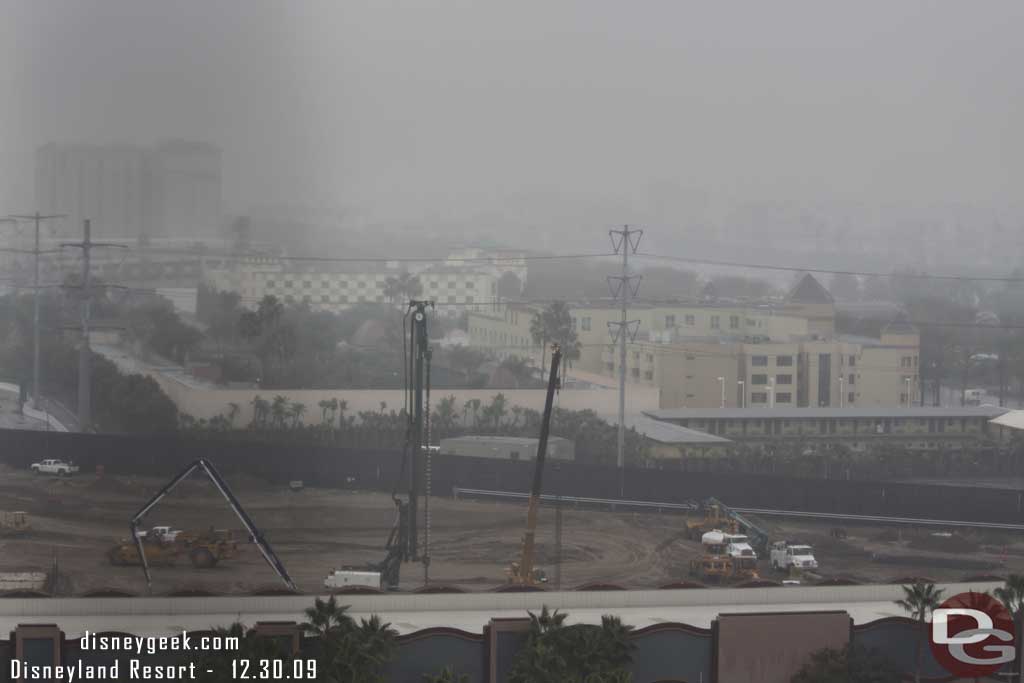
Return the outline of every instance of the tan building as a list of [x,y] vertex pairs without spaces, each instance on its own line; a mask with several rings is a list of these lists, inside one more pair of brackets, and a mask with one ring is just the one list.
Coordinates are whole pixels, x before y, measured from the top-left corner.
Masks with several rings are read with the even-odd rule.
[[[629,318],[640,321],[636,339],[629,342],[626,363],[627,384],[659,389],[662,408],[886,406],[909,406],[919,399],[919,334],[906,323],[891,323],[878,338],[843,336],[835,333],[835,309],[831,296],[812,275],[803,276],[783,302],[758,304],[700,303],[630,307]],[[491,351],[501,358],[514,354],[540,363],[541,351],[530,335],[531,317],[542,307],[522,304],[501,304],[469,315],[470,344]],[[569,305],[581,348],[581,356],[574,367],[616,380],[619,373],[619,352],[608,327],[622,315],[612,301]]]
[[736,444],[767,444],[775,442],[840,443],[854,450],[863,451],[875,444],[890,444],[918,450],[959,449],[980,446],[985,440],[998,441],[1006,437],[1004,431],[989,421],[1007,412],[1006,408],[986,408],[974,407],[952,408],[916,407],[904,408],[807,408],[778,407],[765,409],[679,409],[648,411],[645,415],[659,421],[727,439]]

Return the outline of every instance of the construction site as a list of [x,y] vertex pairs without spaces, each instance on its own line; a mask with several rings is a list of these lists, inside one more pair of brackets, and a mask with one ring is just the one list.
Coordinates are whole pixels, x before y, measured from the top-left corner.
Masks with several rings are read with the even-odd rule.
[[918,577],[947,582],[1024,571],[1024,546],[1014,525],[993,523],[942,524],[905,518],[795,513],[731,508],[721,501],[730,491],[706,491],[700,500],[679,504],[543,496],[552,403],[560,385],[561,350],[553,344],[544,411],[533,463],[521,463],[532,472],[529,492],[450,489],[431,497],[429,404],[430,351],[426,326],[428,302],[412,302],[409,312],[407,413],[409,417],[408,441],[389,496],[380,484],[365,487],[354,477],[346,477],[344,488],[316,480],[283,482],[236,467],[224,478],[213,462],[200,456],[169,480],[149,474],[108,473],[101,464],[87,469],[53,457],[19,467],[8,462],[0,473],[0,591],[65,595],[157,594],[175,595],[372,590],[412,591],[442,587],[467,591],[569,589],[585,587],[652,588],[899,582]]
[[[146,595],[147,583],[139,565],[112,565],[107,552],[129,540],[128,518],[165,483],[154,478],[100,477],[90,474],[58,479],[7,468],[0,469],[0,500],[5,509],[25,512],[28,528],[4,530],[0,567],[3,572],[59,573],[54,592],[67,595],[115,592]],[[555,589],[561,555],[560,587],[570,589],[596,583],[631,588],[651,588],[687,582],[715,585],[691,573],[691,563],[704,555],[700,541],[689,537],[688,524],[704,522],[703,514],[612,512],[566,508],[562,511],[561,550],[556,542],[556,510],[546,505],[539,510],[536,537],[536,564],[548,577],[543,587]],[[784,539],[811,545],[819,565],[809,583],[832,578],[877,583],[918,575],[949,582],[967,577],[1024,572],[1024,544],[1016,533],[1004,531],[959,531],[889,526],[844,526],[845,538],[833,537],[834,522],[757,520],[773,540]],[[387,494],[307,488],[298,491],[244,478],[230,483],[302,593],[324,592],[324,578],[333,568],[370,566],[385,557],[385,540],[394,522],[394,504]],[[399,588],[411,592],[428,584],[483,592],[508,584],[506,570],[520,555],[527,508],[523,503],[436,499],[431,500],[430,540],[428,577],[421,562],[403,563]],[[216,489],[201,478],[185,480],[146,520],[148,526],[168,525],[181,530],[229,529],[237,542],[237,554],[206,568],[195,568],[186,553],[170,565],[152,565],[153,594],[190,593],[243,594],[284,588]],[[768,557],[758,557],[755,568],[762,579],[783,582],[791,574],[772,570]]]

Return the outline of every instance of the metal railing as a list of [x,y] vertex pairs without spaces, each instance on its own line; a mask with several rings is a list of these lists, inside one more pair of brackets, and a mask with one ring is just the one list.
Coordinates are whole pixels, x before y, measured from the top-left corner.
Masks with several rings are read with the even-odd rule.
[[[839,513],[796,511],[739,507],[729,507],[736,512],[755,515],[870,523],[897,524],[916,526],[956,527],[994,529],[1019,531],[1024,530],[1024,524],[1017,524],[960,520],[945,520],[876,515],[859,515]],[[638,509],[664,511],[693,511],[699,509],[699,504],[691,502],[678,503],[549,495],[541,495],[541,502],[605,507],[612,509]],[[529,497],[527,493],[474,489],[453,487],[453,498],[492,498],[525,499]]]

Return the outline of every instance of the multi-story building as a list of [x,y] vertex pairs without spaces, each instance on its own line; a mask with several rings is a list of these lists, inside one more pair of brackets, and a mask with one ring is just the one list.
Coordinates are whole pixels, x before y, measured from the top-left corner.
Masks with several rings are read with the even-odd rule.
[[[784,301],[744,304],[725,302],[684,303],[669,305],[638,305],[630,310],[630,318],[639,321],[638,336],[627,345],[626,382],[659,388],[663,408],[881,406],[908,406],[920,397],[918,375],[919,335],[906,323],[891,323],[878,338],[854,337],[835,333],[835,308],[830,294],[809,274],[796,285]],[[516,355],[539,361],[542,353],[530,334],[531,319],[540,306],[503,304],[470,315],[468,329],[472,344],[501,356]],[[621,313],[612,301],[569,305],[581,349],[576,368],[605,375],[612,379],[619,377],[619,349],[612,342],[608,323],[619,320]]]
[[218,237],[221,225],[221,151],[208,143],[185,141],[167,141],[153,148],[125,145],[91,145],[50,143],[37,149],[35,187],[37,205],[43,213],[64,213],[68,217],[58,224],[64,237],[74,237],[81,234],[83,220],[91,219],[94,237],[108,239],[120,238],[145,242],[159,236],[205,239]]
[[423,266],[398,262],[374,263],[299,263],[275,256],[253,256],[243,259],[222,259],[206,269],[205,280],[209,287],[222,291],[232,291],[240,294],[244,304],[251,306],[267,295],[275,296],[286,303],[307,304],[312,310],[337,312],[360,303],[404,302],[407,297],[390,291],[388,281],[400,279],[404,275],[416,276],[422,292],[417,297],[434,301],[439,314],[455,317],[467,310],[478,311],[492,306],[496,296],[498,276],[494,269],[485,263],[470,262],[460,266],[446,261],[442,264]]

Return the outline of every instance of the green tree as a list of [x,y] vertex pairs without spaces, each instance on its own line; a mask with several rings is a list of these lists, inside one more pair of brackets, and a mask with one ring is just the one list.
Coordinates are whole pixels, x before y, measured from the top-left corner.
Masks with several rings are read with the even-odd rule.
[[932,583],[919,581],[911,585],[901,586],[905,597],[894,602],[918,622],[920,633],[915,643],[915,683],[920,683],[923,652],[923,645],[927,638],[927,622],[932,611],[939,606],[943,590],[939,589]]
[[[1024,576],[1017,574],[1010,574],[1007,578],[1003,587],[995,589],[994,596],[1006,606],[1012,614],[1014,619],[1016,632],[1019,639],[1024,633]],[[1018,658],[1016,671],[1019,672],[1017,676],[1019,683],[1024,683],[1024,664],[1020,656],[1021,649],[1017,648]]]
[[306,621],[300,626],[304,631],[319,638],[321,645],[318,652],[318,674],[320,679],[340,683],[384,683],[381,671],[394,653],[396,632],[374,615],[368,620],[362,618],[358,624],[347,614],[348,606],[339,606],[332,595],[327,601],[317,598],[312,607],[306,609]]
[[811,654],[810,659],[797,674],[791,678],[791,683],[897,683],[902,679],[892,662],[875,651],[870,651],[857,646],[850,645],[843,649],[824,648]]
[[270,406],[270,412],[272,419],[272,426],[279,429],[284,427],[288,412],[289,403],[287,397],[280,395],[274,397]]
[[530,627],[525,644],[514,660],[509,683],[625,683],[632,680],[628,670],[635,646],[630,639],[631,627],[624,626],[617,617],[603,616],[601,626],[583,625],[564,626],[567,614],[549,611],[545,606],[539,615],[530,613]]
[[535,311],[530,324],[530,333],[535,343],[543,345],[542,354],[542,373],[544,373],[544,361],[547,343],[556,343],[560,345],[564,361],[568,363],[579,358],[581,347],[573,322],[573,318],[566,302],[556,300],[540,311]]
[[306,406],[300,402],[291,402],[289,408],[288,413],[292,420],[292,427],[297,428],[300,426],[302,418],[306,411]]

